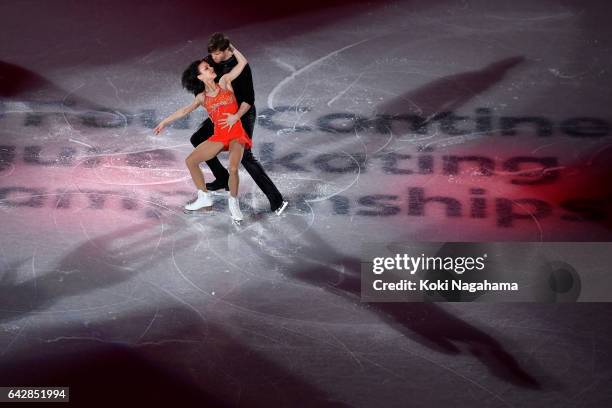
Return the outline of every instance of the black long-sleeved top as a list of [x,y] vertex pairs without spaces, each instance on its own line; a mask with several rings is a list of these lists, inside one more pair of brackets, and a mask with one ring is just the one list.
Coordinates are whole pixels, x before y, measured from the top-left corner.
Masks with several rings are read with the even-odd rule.
[[[254,106],[255,97],[251,70],[249,64],[247,64],[241,73],[231,84],[233,89],[239,106],[243,102],[245,102],[252,106]],[[216,80],[218,81],[221,76],[231,71],[232,68],[238,64],[237,57],[233,56],[225,61],[218,63],[213,63],[213,68],[217,76]]]

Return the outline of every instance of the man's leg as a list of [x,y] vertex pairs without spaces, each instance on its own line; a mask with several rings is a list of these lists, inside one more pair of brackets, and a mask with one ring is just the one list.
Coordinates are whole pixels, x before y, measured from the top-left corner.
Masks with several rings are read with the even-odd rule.
[[[206,183],[207,189],[213,191],[221,189],[228,189],[228,184],[229,174],[216,156],[212,159],[205,162],[211,170],[215,178],[214,182]],[[214,132],[214,126],[211,120],[208,118],[202,123],[200,127],[192,136],[190,140],[191,144],[195,147],[208,139]]]
[[[250,175],[257,185],[267,197],[270,203],[271,210],[275,211],[283,205],[283,197],[272,181],[266,173],[263,167],[253,155],[250,149],[245,149],[241,162],[245,169]],[[254,106],[240,119],[247,134],[252,138],[254,128],[256,119],[256,111]]]

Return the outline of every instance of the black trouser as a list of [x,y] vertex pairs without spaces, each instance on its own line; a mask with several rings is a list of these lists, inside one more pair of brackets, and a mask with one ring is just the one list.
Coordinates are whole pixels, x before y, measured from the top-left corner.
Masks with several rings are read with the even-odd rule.
[[[245,149],[241,163],[252,178],[269,200],[272,211],[280,207],[283,201],[283,197],[258,161],[253,155],[250,149]],[[214,126],[209,117],[201,124],[199,129],[193,134],[190,140],[191,144],[196,147],[214,134]],[[229,178],[229,173],[223,166],[217,157],[206,162],[215,177],[217,181],[227,182]],[[256,110],[254,106],[240,118],[243,128],[252,140],[256,117]]]

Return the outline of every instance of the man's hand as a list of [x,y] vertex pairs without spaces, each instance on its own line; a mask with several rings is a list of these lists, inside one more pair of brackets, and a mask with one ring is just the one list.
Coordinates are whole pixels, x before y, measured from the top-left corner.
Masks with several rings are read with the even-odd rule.
[[165,124],[164,122],[160,122],[154,129],[154,131],[155,135],[159,135],[164,129],[166,125]]
[[219,122],[222,126],[222,128],[227,128],[231,129],[236,122],[240,119],[236,114],[225,113],[226,117],[224,119],[220,119]]

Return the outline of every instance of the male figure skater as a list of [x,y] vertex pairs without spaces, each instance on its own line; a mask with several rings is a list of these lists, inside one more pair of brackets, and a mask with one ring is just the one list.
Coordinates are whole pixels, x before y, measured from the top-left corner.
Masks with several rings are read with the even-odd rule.
[[[220,120],[221,125],[230,128],[239,120],[252,141],[256,117],[256,110],[254,104],[255,97],[250,66],[247,64],[240,75],[231,83],[239,106],[238,111],[234,114],[227,114],[225,119]],[[278,215],[282,214],[288,204],[284,199],[257,159],[253,155],[250,149],[245,149],[241,162],[244,167],[269,200],[271,209]],[[230,48],[230,40],[221,33],[214,33],[208,43],[208,55],[205,60],[214,68],[217,75],[216,82],[223,75],[227,73],[238,63]],[[211,191],[215,191],[223,189],[228,190],[229,173],[216,157],[206,162],[215,177],[214,181],[206,184],[206,188]],[[206,140],[213,134],[214,128],[212,121],[208,118],[202,123],[200,127],[192,136],[190,141],[194,147]]]

